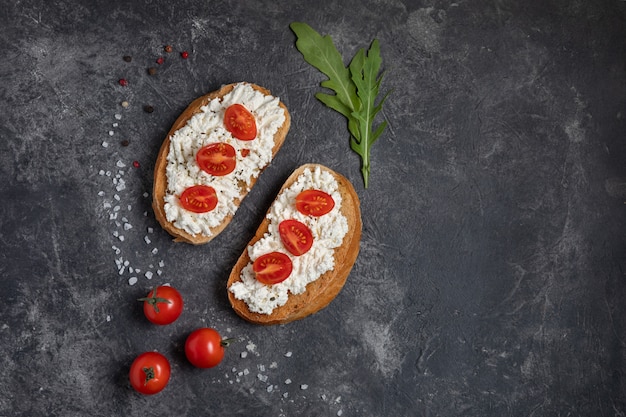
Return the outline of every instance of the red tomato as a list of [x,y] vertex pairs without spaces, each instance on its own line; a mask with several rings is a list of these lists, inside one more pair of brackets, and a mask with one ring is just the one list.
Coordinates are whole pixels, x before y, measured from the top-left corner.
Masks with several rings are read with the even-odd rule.
[[242,140],[253,140],[257,134],[257,129],[254,116],[241,104],[233,104],[226,109],[224,119],[224,123],[227,130],[236,138]]
[[318,217],[328,213],[334,208],[335,204],[332,196],[320,190],[310,189],[301,192],[296,198],[296,208],[300,213]]
[[133,362],[130,368],[129,379],[132,387],[140,393],[149,395],[158,393],[165,388],[169,380],[171,371],[170,365],[168,359],[162,354],[155,352],[145,352],[138,356]]
[[294,219],[283,220],[279,225],[279,233],[283,244],[290,253],[296,256],[302,255],[310,250],[313,242],[313,238],[312,233],[306,225]]
[[204,213],[213,210],[216,206],[218,201],[215,189],[209,186],[201,185],[197,185],[186,189],[182,194],[180,198],[181,205],[187,210],[196,213]]
[[155,290],[151,291],[145,298],[138,299],[144,303],[143,308],[144,313],[147,319],[154,324],[163,325],[171,324],[179,317],[182,312],[184,303],[181,294],[175,288],[168,286],[158,286]]
[[293,268],[291,260],[286,254],[279,252],[270,252],[272,253],[265,254],[256,259],[253,264],[253,271],[255,272],[257,280],[265,284],[276,284],[281,282],[288,278]]
[[198,152],[196,156],[196,161],[202,170],[214,176],[224,176],[234,171],[236,164],[236,151],[232,145],[225,143],[214,143],[203,147]]
[[215,329],[209,328],[199,328],[194,331],[187,337],[185,345],[185,353],[187,358],[191,364],[199,368],[211,368],[217,366],[223,359],[225,352],[225,348],[230,343],[230,339],[223,339]]

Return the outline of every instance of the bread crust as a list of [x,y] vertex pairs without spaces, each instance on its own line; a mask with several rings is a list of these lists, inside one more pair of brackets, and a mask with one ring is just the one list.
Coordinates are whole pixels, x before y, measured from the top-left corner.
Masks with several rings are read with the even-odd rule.
[[341,212],[346,218],[348,223],[348,229],[341,246],[335,249],[334,256],[335,267],[306,286],[306,291],[300,294],[289,294],[287,303],[273,310],[270,315],[251,312],[245,301],[236,299],[229,289],[234,282],[241,281],[241,271],[250,262],[247,247],[261,239],[268,230],[270,220],[266,217],[233,268],[227,282],[227,288],[228,298],[233,309],[242,318],[252,323],[263,325],[283,324],[304,318],[324,308],[336,297],[343,287],[359,253],[362,228],[359,199],[351,183],[343,176],[326,167],[316,164],[305,164],[294,171],[281,188],[279,194],[294,183],[298,177],[307,168],[313,170],[318,167],[331,173],[338,182],[342,199]]
[[[200,112],[201,107],[206,105],[215,98],[221,98],[233,90],[238,83],[234,83],[223,86],[218,90],[195,99],[181,114],[174,123],[162,144],[155,163],[153,187],[153,198],[152,205],[156,218],[163,228],[174,237],[175,242],[184,242],[196,245],[208,243],[227,227],[234,215],[229,215],[216,227],[211,229],[211,236],[201,234],[193,235],[177,227],[167,220],[165,212],[165,197],[167,189],[167,178],[166,171],[168,163],[167,158],[170,146],[170,139],[177,130],[185,126],[194,115]],[[279,100],[279,105],[284,111],[286,120],[274,135],[274,145],[272,149],[272,158],[274,157],[284,142],[290,127],[290,115],[284,103]],[[249,179],[249,185],[242,184],[244,198],[256,182],[258,177]],[[255,90],[267,95],[271,95],[269,90],[254,84],[246,83]],[[235,201],[237,207],[241,204],[240,200]]]

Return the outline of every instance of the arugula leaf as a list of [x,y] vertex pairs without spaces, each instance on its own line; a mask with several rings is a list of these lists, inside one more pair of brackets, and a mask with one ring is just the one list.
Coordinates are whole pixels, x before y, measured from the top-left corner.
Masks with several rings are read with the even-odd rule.
[[300,22],[292,22],[290,27],[297,37],[296,46],[306,61],[329,78],[321,83],[322,87],[332,90],[335,94],[318,92],[314,96],[328,107],[347,117],[351,149],[361,156],[362,162],[361,169],[365,188],[368,187],[370,168],[370,148],[379,137],[388,124],[385,120],[373,131],[374,118],[380,112],[389,92],[376,104],[383,76],[379,74],[382,62],[379,43],[375,38],[367,53],[362,49],[358,51],[347,68],[330,35],[322,36],[308,25]]

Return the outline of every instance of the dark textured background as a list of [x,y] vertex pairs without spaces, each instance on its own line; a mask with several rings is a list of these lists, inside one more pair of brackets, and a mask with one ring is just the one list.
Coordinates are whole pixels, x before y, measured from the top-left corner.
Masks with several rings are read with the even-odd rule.
[[[0,416],[8,416],[390,416],[626,416],[626,216],[626,2],[617,0],[331,1],[106,1],[4,1],[0,10],[0,136],[0,294]],[[364,227],[360,255],[343,291],[327,309],[298,323],[267,328],[248,325],[231,312],[224,287],[229,271],[284,180],[300,163],[322,163],[351,178],[361,199]],[[150,207],[152,171],[158,148],[174,120],[191,100],[225,83],[248,80],[268,88],[285,102],[293,117],[288,140],[224,233],[206,246],[175,244],[157,225]],[[301,59],[288,24],[300,20],[332,36],[346,60],[375,37],[380,40],[385,74],[382,91],[393,90],[381,115],[390,126],[373,148],[370,187],[364,190],[357,155],[350,151],[345,121],[314,98],[323,77]],[[182,349],[187,333],[206,324],[238,340],[218,368],[197,371],[186,362]],[[170,385],[160,394],[148,398],[134,393],[127,382],[128,366],[139,352],[155,349],[170,357],[173,369]],[[179,288],[187,301],[184,315],[174,324],[160,329],[147,323],[136,300],[156,284],[169,282]],[[167,59],[152,77],[146,71],[160,55]],[[116,83],[122,76],[130,82],[124,89]],[[165,43],[175,46],[172,54],[163,53]],[[116,261],[129,263],[121,274]]]

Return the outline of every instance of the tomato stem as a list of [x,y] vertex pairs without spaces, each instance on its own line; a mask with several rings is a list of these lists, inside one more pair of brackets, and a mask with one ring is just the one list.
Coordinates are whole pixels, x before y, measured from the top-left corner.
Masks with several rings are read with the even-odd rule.
[[160,312],[157,303],[166,303],[171,304],[171,301],[167,299],[157,297],[157,288],[155,288],[152,292],[152,296],[144,297],[137,300],[141,302],[146,302],[153,307],[155,312],[158,313]]
[[145,367],[142,369],[146,376],[144,382],[144,386],[148,384],[149,381],[155,378],[155,374],[154,369],[153,367]]
[[225,338],[221,340],[220,345],[223,347],[227,348],[233,342],[237,340],[234,338]]

